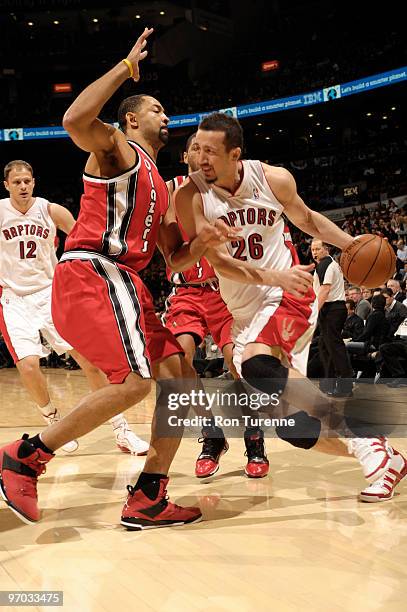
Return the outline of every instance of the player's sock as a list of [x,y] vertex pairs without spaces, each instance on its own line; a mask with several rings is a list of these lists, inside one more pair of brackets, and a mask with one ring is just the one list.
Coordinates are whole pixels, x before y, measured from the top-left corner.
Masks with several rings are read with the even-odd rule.
[[168,477],[164,474],[156,473],[151,473],[141,472],[134,488],[136,490],[141,489],[147,485],[152,484],[150,483],[156,482],[158,483],[161,479],[165,479]]
[[120,413],[109,420],[114,430],[120,427],[128,425],[128,423],[126,419],[123,414]]
[[37,404],[38,409],[39,409],[43,416],[47,417],[57,412],[57,410],[53,405],[51,400],[44,406],[40,406]]
[[55,452],[50,449],[43,443],[41,439],[40,434],[38,434],[26,440],[33,446],[38,449],[40,449],[49,454],[53,454]]

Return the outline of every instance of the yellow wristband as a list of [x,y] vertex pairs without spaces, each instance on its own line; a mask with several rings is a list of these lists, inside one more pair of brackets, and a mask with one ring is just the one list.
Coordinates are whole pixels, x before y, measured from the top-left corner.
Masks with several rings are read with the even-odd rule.
[[129,70],[130,76],[129,74],[129,78],[132,78],[134,74],[133,66],[131,62],[126,58],[122,60],[125,63]]

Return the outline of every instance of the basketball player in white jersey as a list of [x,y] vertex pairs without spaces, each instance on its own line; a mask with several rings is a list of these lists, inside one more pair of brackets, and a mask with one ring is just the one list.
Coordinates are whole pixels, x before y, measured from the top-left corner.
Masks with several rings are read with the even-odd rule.
[[[175,273],[167,269],[168,280],[173,283],[173,289],[166,301],[166,309],[163,316],[163,320],[167,328],[174,333],[185,352],[185,358],[192,367],[196,347],[209,332],[222,352],[228,369],[236,381],[228,386],[228,393],[240,394],[243,390],[233,363],[231,329],[233,319],[220,294],[215,271],[205,258],[201,258],[194,267],[181,273]],[[212,415],[208,412],[207,416],[211,423],[202,428],[202,437],[197,441],[203,445],[195,466],[195,475],[199,478],[207,478],[218,472],[220,457],[230,449],[222,429],[216,426]],[[244,434],[246,464],[244,472],[248,478],[263,478],[269,473],[269,462],[266,455],[263,429],[257,427],[246,427]],[[199,147],[195,146],[196,133],[193,133],[186,142],[183,160],[188,167],[188,175],[199,170]],[[171,195],[189,176],[177,176],[166,183]],[[184,240],[188,238],[180,225]]]
[[[75,222],[71,213],[64,207],[33,195],[35,181],[31,165],[22,160],[13,160],[4,167],[4,185],[10,196],[0,200],[0,328],[24,384],[31,397],[36,403],[45,421],[50,425],[61,417],[50,399],[45,378],[39,367],[39,359],[50,353],[41,343],[40,332],[58,354],[69,352],[82,367],[92,389],[96,390],[107,384],[103,374],[63,340],[54,327],[51,315],[51,289],[55,266],[57,262],[54,246],[57,228],[69,234]],[[123,414],[112,419],[117,445],[122,451],[146,455],[149,445],[131,431]],[[61,447],[67,452],[73,452],[79,446],[75,440]]]
[[406,461],[383,437],[351,438],[346,445],[339,438],[322,439],[320,435],[328,413],[334,406],[305,376],[308,351],[317,313],[311,273],[314,265],[300,266],[282,217],[283,212],[295,225],[308,234],[343,249],[354,240],[325,217],[309,209],[297,193],[294,177],[286,170],[253,160],[240,160],[243,143],[242,128],[236,119],[221,113],[213,113],[203,119],[199,126],[195,142],[199,149],[199,171],[190,175],[190,180],[179,187],[175,194],[175,204],[178,218],[191,240],[208,225],[220,219],[232,226],[239,226],[242,240],[205,252],[205,256],[214,267],[220,282],[221,294],[233,316],[234,362],[237,370],[250,385],[268,394],[279,393],[280,405],[292,407],[295,427],[276,427],[276,434],[295,446],[341,455],[354,454],[360,461],[366,478],[373,483],[360,494],[364,501],[381,501],[392,497],[396,485],[407,473]]

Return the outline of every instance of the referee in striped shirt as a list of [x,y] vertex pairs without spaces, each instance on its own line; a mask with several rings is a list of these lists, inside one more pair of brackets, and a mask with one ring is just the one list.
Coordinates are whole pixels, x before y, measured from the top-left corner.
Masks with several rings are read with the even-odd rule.
[[319,239],[314,239],[311,244],[312,257],[316,262],[313,287],[318,299],[319,316],[318,321],[320,332],[319,348],[321,360],[323,364],[326,381],[321,381],[321,389],[337,397],[347,397],[352,395],[352,379],[353,373],[348,354],[341,335],[347,315],[343,274],[338,264],[329,254],[328,246]]

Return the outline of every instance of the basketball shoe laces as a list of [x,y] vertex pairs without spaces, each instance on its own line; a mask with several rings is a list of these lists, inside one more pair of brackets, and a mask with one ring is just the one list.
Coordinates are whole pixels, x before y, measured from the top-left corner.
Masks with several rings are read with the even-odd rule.
[[209,458],[217,461],[225,445],[225,438],[213,438],[204,436],[198,439],[198,443],[203,444],[202,451],[198,459]]
[[266,459],[264,447],[264,440],[263,436],[254,436],[245,439],[246,446],[246,450],[245,454],[250,462],[257,462],[261,463]]
[[[25,496],[38,498],[37,489],[37,478],[39,476],[46,472],[46,464],[39,459],[39,454],[37,450],[35,457],[31,459],[29,463],[23,464],[32,469],[37,473],[37,477],[30,477],[30,476],[21,475],[21,479],[22,481],[20,489],[20,493]],[[25,433],[21,439],[28,439],[29,435]]]
[[356,439],[351,439],[348,446],[349,454],[353,454],[361,463],[370,455],[382,449],[387,451],[384,441],[380,438],[360,438]]
[[[164,489],[162,498],[158,503],[157,501],[157,506],[161,507],[161,511],[165,510],[169,504],[169,496],[166,489]],[[137,490],[136,487],[132,487],[131,485],[127,485],[127,489],[130,495],[133,497]],[[172,507],[176,510],[178,509],[183,510],[183,508],[174,503],[171,503]],[[128,507],[127,500],[126,502],[126,507]],[[144,510],[140,509],[140,513]],[[155,500],[151,500],[152,502]]]

